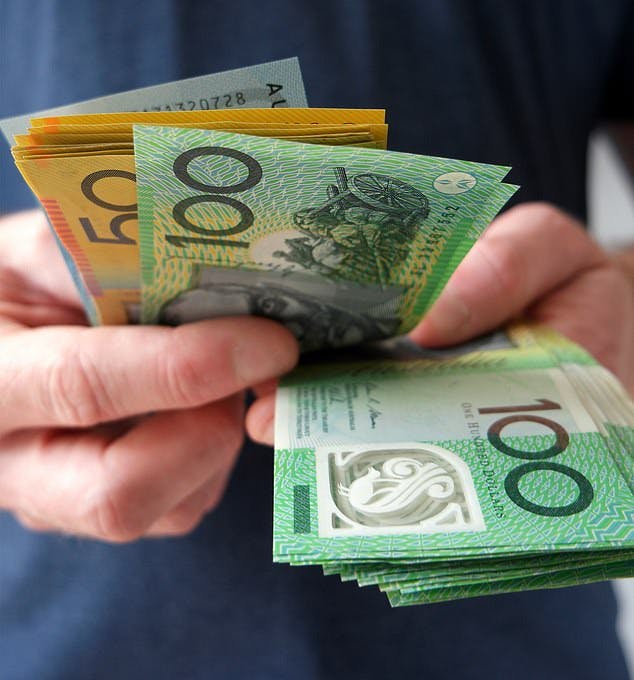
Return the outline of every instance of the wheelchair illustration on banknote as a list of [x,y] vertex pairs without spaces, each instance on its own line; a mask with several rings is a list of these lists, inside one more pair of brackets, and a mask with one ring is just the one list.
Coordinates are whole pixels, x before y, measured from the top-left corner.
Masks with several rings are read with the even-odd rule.
[[430,212],[429,201],[423,193],[411,185],[390,176],[371,173],[356,174],[349,180],[344,167],[333,167],[335,183],[326,186],[326,201],[319,206],[302,209],[293,215],[293,221],[301,236],[285,239],[285,249],[276,251],[273,256],[325,276],[341,274],[343,269],[366,272],[367,277],[376,281],[385,280],[390,268],[406,258],[413,239]]
[[334,167],[335,183],[327,186],[327,201],[319,207],[302,210],[295,215],[295,223],[300,226],[322,220],[344,222],[350,217],[359,222],[359,217],[363,215],[367,221],[385,223],[399,223],[406,227],[425,219],[429,213],[429,201],[423,193],[409,184],[389,176],[370,173],[364,173],[353,176],[349,183],[345,167]]

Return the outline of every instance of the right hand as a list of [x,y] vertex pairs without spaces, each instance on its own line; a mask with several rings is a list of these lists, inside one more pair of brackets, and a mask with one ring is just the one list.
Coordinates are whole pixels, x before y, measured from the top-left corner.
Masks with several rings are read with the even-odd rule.
[[291,369],[297,359],[297,344],[288,331],[271,321],[249,317],[220,319],[171,328],[146,326],[86,328],[78,297],[41,212],[29,212],[0,219],[0,508],[13,512],[28,528],[81,535],[114,542],[130,541],[145,536],[187,534],[219,502],[243,440],[243,389],[276,377]]

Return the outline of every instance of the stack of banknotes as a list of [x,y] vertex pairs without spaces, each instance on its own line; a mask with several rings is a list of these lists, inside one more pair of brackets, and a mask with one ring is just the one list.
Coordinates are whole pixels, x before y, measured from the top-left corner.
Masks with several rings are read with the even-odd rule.
[[464,348],[454,356],[398,361],[384,358],[385,351],[403,353],[400,341],[374,348],[380,354],[358,365],[341,348],[379,342],[409,332],[428,310],[463,257],[518,187],[502,182],[510,167],[388,151],[384,110],[307,108],[298,61],[288,60],[147,88],[0,122],[18,168],[44,208],[93,324],[160,323],[173,325],[218,316],[249,314],[270,317],[295,334],[304,352],[340,350],[337,364],[316,361],[292,374],[279,390],[276,417],[275,559],[296,564],[322,564],[326,572],[381,586],[394,604],[406,604],[630,574],[634,531],[632,493],[632,403],[613,377],[578,348],[545,331],[516,327],[504,346],[470,351]]
[[[302,367],[283,380],[277,394],[275,449],[274,560],[295,565],[322,565],[325,574],[380,587],[394,607],[523,590],[558,587],[634,575],[634,404],[617,380],[579,347],[545,328],[517,325],[477,347],[466,347],[432,355],[392,343],[401,360],[375,356],[362,361],[341,361]],[[418,358],[402,360],[403,351]]]

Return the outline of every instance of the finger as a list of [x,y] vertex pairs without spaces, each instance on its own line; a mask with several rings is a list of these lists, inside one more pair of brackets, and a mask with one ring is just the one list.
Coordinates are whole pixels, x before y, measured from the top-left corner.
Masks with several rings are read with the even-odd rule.
[[458,343],[498,327],[503,323],[518,315],[542,296],[561,285],[574,275],[605,263],[607,257],[589,238],[578,223],[566,214],[546,204],[526,204],[509,211],[498,218],[476,244],[455,272],[432,308],[411,335],[414,340],[428,346]]
[[[530,310],[531,316],[540,322],[550,326],[586,349],[602,364],[613,372],[631,391],[634,387],[634,354],[631,350],[631,339],[634,335],[634,292],[627,278],[615,267],[597,267],[574,279],[554,292]],[[597,329],[609,329],[609,332],[597,332]]]
[[107,455],[111,458],[106,463],[114,483],[106,509],[114,508],[113,512],[103,514],[100,522],[106,526],[104,533],[116,540],[119,534],[124,541],[142,535],[161,517],[183,503],[200,488],[201,480],[217,477],[227,477],[235,462],[243,441],[243,399],[240,395],[187,412],[172,412],[153,417],[130,432],[109,449]]
[[[45,297],[55,307],[75,309],[84,318],[80,297],[43,211],[38,209],[11,214],[0,218],[0,251],[2,255],[3,275],[0,281],[0,298],[13,300],[27,305],[40,302]],[[28,262],[28,271],[24,268]]]
[[275,394],[269,394],[255,401],[248,410],[246,420],[246,428],[249,435],[253,440],[259,443],[271,446],[274,442]]
[[161,327],[44,328],[6,335],[0,343],[0,430],[46,426],[84,427],[145,412],[194,407],[223,397],[288,371],[297,362],[297,343],[287,330],[272,321],[250,317],[211,320],[173,328]]
[[86,326],[86,316],[82,310],[60,305],[56,306],[52,303],[25,303],[8,300],[4,292],[0,289],[0,327],[1,331],[17,331],[27,327],[33,328],[42,326],[59,325],[71,325]]
[[227,485],[231,470],[228,469],[214,475],[198,489],[183,500],[175,507],[170,510],[150,527],[146,535],[152,537],[179,536],[187,534],[195,529],[207,513],[214,509],[221,500]]
[[171,411],[147,417],[122,436],[109,437],[104,427],[101,431],[58,432],[35,435],[25,432],[15,433],[4,438],[0,450],[0,501],[4,508],[23,513],[48,522],[64,532],[91,536],[114,542],[133,540],[141,536],[159,519],[200,487],[202,481],[225,474],[233,465],[243,439],[243,402],[241,394],[222,401],[183,411]]

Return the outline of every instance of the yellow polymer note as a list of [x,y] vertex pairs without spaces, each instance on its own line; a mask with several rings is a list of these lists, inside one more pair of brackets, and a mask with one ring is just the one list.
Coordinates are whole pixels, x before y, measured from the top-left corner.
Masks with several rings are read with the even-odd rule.
[[385,123],[385,110],[374,109],[272,108],[265,109],[237,109],[230,112],[226,110],[175,112],[145,112],[94,114],[35,118],[31,119],[31,127],[47,126],[52,127],[66,123],[79,124],[93,124],[97,123],[126,124],[175,125],[181,123],[202,123],[223,120],[238,122],[264,123],[347,124],[361,123],[366,124],[373,123],[380,124]]
[[[260,137],[276,137],[308,142],[323,138],[325,144],[341,135],[356,135],[351,144],[370,141],[377,142],[380,148],[387,148],[387,125],[381,124],[361,125],[357,124],[343,125],[311,125],[281,124],[269,125],[259,124],[254,128],[252,123],[234,123],[226,121],[223,122],[181,125],[177,127],[191,127],[208,130],[230,130]],[[102,126],[72,126],[83,130],[55,132],[35,132],[25,135],[15,135],[14,158],[21,158],[50,152],[54,153],[70,151],[69,146],[84,148],[91,152],[97,150],[133,147],[132,134],[132,124],[126,133],[115,133],[94,131],[90,128]]]
[[124,302],[116,303],[116,293],[105,294],[110,289],[125,291],[125,301],[130,301],[130,290],[136,291],[136,297],[132,301],[138,300],[139,272],[137,205],[134,155],[83,155],[75,157],[30,159],[16,162],[17,167],[40,200],[59,239],[75,263],[87,291],[95,303],[99,323],[115,323],[114,319],[125,318]]
[[84,155],[89,155],[94,153],[106,151],[113,155],[133,151],[133,145],[120,143],[108,144],[93,144],[85,145],[81,144],[56,146],[52,145],[47,145],[39,147],[14,147],[12,154],[15,160],[19,160],[49,156],[63,156],[72,153],[80,153]]
[[[349,122],[299,122],[277,121],[270,122],[264,121],[234,121],[226,113],[224,118],[216,118],[212,120],[204,121],[199,120],[191,122],[180,120],[174,120],[168,123],[164,123],[163,126],[190,127],[201,129],[207,129],[224,128],[239,131],[245,129],[259,128],[263,129],[276,130],[312,128],[316,127],[324,131],[336,131],[341,129],[359,125],[365,127],[373,125],[387,125],[383,122],[376,122],[373,114],[368,120]],[[83,135],[96,133],[108,135],[130,134],[134,122],[104,123],[98,122],[74,123],[76,116],[68,116],[64,122],[44,125],[38,124],[28,128],[28,134],[56,134]],[[13,139],[20,140],[26,136],[18,134]]]
[[[179,127],[233,131],[259,136],[274,136],[278,138],[284,137],[309,135],[358,134],[363,133],[370,134],[372,139],[386,145],[388,124],[347,124],[341,125],[276,123],[272,124],[258,123],[256,127],[251,123],[244,123],[228,121],[219,121],[207,123],[174,124]],[[132,143],[132,123],[124,125],[63,125],[56,127],[31,128],[29,134],[15,135],[15,147],[29,149],[52,145],[57,146],[79,144]],[[113,132],[114,127],[117,131]]]

